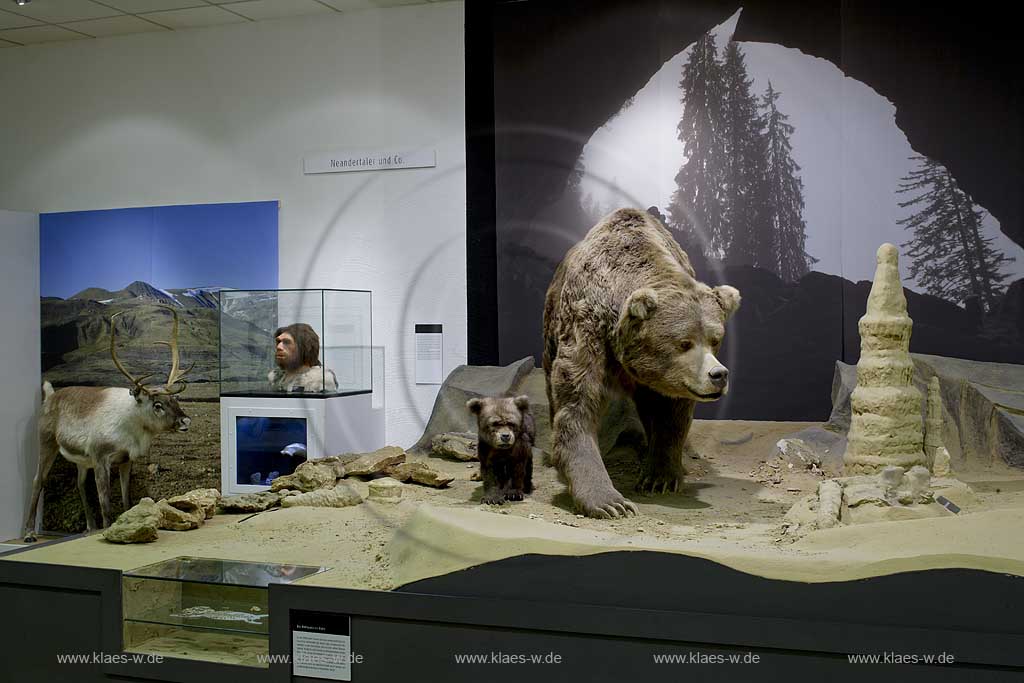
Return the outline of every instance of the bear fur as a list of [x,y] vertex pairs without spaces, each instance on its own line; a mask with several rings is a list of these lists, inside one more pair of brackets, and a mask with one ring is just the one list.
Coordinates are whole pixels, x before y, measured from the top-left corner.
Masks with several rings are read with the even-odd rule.
[[643,492],[677,491],[683,479],[683,446],[692,422],[695,402],[717,400],[728,391],[728,371],[716,358],[725,330],[726,320],[739,308],[740,294],[733,286],[711,287],[697,280],[688,257],[664,226],[645,211],[622,208],[603,219],[569,252],[556,270],[545,299],[543,363],[552,422],[552,463],[558,467],[579,512],[591,517],[614,518],[637,512],[636,505],[622,496],[612,484],[597,445],[597,430],[611,392],[621,392],[633,399],[648,438],[637,490]]
[[530,411],[528,395],[514,397],[491,397],[470,399],[467,403],[467,408],[478,417],[478,452],[480,464],[480,477],[483,483],[482,503],[502,505],[506,501],[520,501],[533,490],[532,475],[533,464],[532,449],[535,439],[534,419]]

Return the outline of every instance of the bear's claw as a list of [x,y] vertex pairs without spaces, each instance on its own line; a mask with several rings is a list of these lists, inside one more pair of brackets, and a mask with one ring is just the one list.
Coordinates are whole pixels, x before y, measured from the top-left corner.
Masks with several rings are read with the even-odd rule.
[[611,500],[599,502],[577,501],[581,512],[589,517],[601,519],[612,519],[639,514],[639,509],[633,502],[626,499],[613,490],[613,495],[608,496]]
[[640,479],[635,486],[635,490],[639,492],[654,494],[676,493],[681,489],[682,483],[682,477],[671,474],[664,474],[660,475],[650,474],[645,474]]

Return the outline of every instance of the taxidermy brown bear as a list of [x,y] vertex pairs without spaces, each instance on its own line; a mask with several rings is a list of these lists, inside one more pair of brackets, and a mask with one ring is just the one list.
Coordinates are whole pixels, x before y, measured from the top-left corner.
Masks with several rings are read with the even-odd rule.
[[480,473],[484,488],[482,502],[488,504],[502,504],[507,501],[522,501],[524,494],[532,493],[532,448],[535,438],[534,419],[530,411],[528,396],[523,395],[516,397],[497,397],[475,398],[467,401],[467,408],[478,417],[478,452],[480,463]]
[[643,492],[677,491],[683,479],[683,446],[691,425],[696,401],[715,401],[728,391],[728,371],[716,357],[725,332],[725,321],[739,308],[740,294],[733,286],[711,287],[697,280],[688,257],[664,226],[645,211],[622,208],[606,217],[570,250],[556,271],[547,293],[544,314],[544,366],[552,419],[552,464],[558,466],[579,512],[591,517],[612,518],[638,512],[635,505],[614,488],[598,450],[597,431],[610,392],[617,391],[632,397],[646,432],[647,444],[637,489]]

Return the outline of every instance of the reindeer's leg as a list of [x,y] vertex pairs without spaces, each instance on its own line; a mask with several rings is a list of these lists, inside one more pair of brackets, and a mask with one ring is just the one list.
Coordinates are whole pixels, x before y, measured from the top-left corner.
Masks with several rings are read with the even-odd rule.
[[86,491],[86,481],[89,470],[88,466],[76,463],[77,469],[77,486],[87,526],[87,531],[92,532],[96,530],[95,524],[89,504]]
[[99,457],[94,472],[101,511],[101,516],[102,528],[110,527],[112,513],[111,506],[110,473],[110,468],[109,461]]
[[119,464],[118,467],[120,481],[123,509],[126,511],[131,507],[129,489],[131,466],[131,459]]
[[49,472],[57,458],[58,450],[56,443],[44,441],[41,445],[37,472],[33,481],[33,487],[30,502],[26,514],[23,537],[25,542],[35,542],[37,538],[37,526],[36,521],[39,498]]

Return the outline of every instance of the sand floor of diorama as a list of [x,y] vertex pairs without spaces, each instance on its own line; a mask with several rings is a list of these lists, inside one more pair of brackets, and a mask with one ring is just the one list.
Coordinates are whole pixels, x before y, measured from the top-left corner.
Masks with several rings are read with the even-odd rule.
[[[619,520],[580,519],[571,510],[570,499],[552,469],[535,463],[535,493],[525,501],[492,508],[479,503],[481,484],[469,479],[478,465],[420,457],[457,478],[444,490],[406,484],[401,504],[367,503],[342,509],[288,508],[251,515],[218,515],[199,529],[187,532],[162,531],[155,543],[124,546],[110,544],[95,535],[37,548],[0,559],[127,569],[181,555],[330,566],[330,571],[304,579],[302,584],[384,590],[418,580],[521,554],[581,555],[624,550],[654,550],[703,557],[758,576],[801,581],[840,581],[928,568],[963,567],[1024,575],[1024,544],[1019,541],[1024,523],[1024,473],[992,466],[956,472],[974,488],[976,501],[958,516],[853,526],[813,532],[797,541],[783,533],[783,516],[796,501],[815,490],[822,476],[788,467],[776,459],[776,442],[810,423],[730,421],[696,421],[691,442],[695,456],[687,457],[688,481],[680,493],[644,496],[631,493],[638,473],[634,455],[624,450],[611,453],[605,462],[616,485],[639,505],[641,515]],[[367,483],[356,481],[354,486],[366,495]]]

